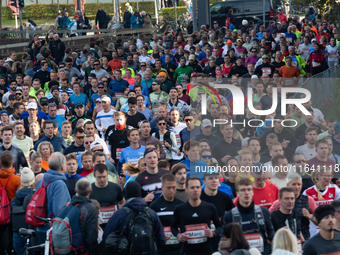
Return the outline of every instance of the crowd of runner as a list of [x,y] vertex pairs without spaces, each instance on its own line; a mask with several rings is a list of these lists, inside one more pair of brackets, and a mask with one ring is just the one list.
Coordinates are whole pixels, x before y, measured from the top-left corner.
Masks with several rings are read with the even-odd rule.
[[[12,254],[23,255],[26,251],[26,236],[19,232],[19,228],[34,229],[29,245],[44,244],[50,225],[38,223],[32,217],[36,202],[43,198],[37,194],[46,194],[43,206],[46,210],[44,218],[63,219],[68,208],[79,207],[82,250],[76,253],[105,253],[116,254],[117,247],[112,245],[118,231],[126,228],[126,222],[133,222],[134,212],[144,212],[150,222],[129,241],[132,248],[129,254],[260,254],[264,255],[275,254],[340,254],[340,192],[339,188],[340,120],[331,117],[326,120],[321,110],[314,107],[311,100],[303,102],[304,111],[292,103],[283,111],[279,97],[277,106],[272,107],[273,99],[282,87],[294,87],[309,74],[314,75],[339,64],[337,30],[319,15],[309,14],[301,21],[296,17],[288,19],[280,10],[277,18],[266,28],[244,20],[238,29],[219,28],[215,21],[211,28],[207,25],[185,39],[180,31],[175,32],[168,28],[164,35],[153,34],[150,41],[145,39],[143,34],[125,41],[118,39],[116,43],[92,37],[83,48],[67,48],[57,34],[50,34],[43,38],[36,34],[26,53],[11,51],[7,56],[0,56],[1,135],[0,156],[1,208],[0,219],[0,254]],[[233,115],[233,95],[225,88],[213,88],[221,84],[233,85],[244,92],[245,115]],[[60,245],[56,241],[60,221],[55,219],[51,236],[51,251]],[[249,99],[256,110],[271,110],[267,116],[256,115],[246,106]],[[10,216],[5,213],[4,196],[8,197]],[[137,231],[138,227],[131,223],[127,229]],[[203,110],[202,104],[206,104],[207,114]],[[138,239],[140,233],[148,238]]]

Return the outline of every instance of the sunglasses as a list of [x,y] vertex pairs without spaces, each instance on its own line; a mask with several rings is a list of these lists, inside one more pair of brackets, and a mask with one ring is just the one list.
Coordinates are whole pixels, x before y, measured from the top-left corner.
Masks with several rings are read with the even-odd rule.
[[141,65],[141,67],[146,67],[146,65]]
[[16,95],[22,95],[22,93],[16,93]]
[[268,85],[267,88],[273,88],[273,85]]
[[252,53],[257,53],[257,51],[252,51]]
[[301,164],[300,163],[306,162],[306,159],[302,159],[304,160],[298,160],[294,162]]
[[211,159],[213,157],[210,155],[202,155],[201,157],[204,159]]
[[85,136],[74,136],[78,139],[84,139]]
[[190,122],[194,119],[190,118],[185,119],[185,122],[189,122],[190,120]]
[[158,83],[153,83],[152,86],[160,85]]
[[99,66],[101,64],[94,64],[95,66]]
[[107,80],[105,81],[102,80],[103,83],[107,83],[108,81]]
[[41,106],[44,106],[42,107],[47,106],[48,106],[48,104],[41,104]]
[[101,149],[97,149],[99,150],[93,150],[94,153],[99,152],[103,152],[105,150]]
[[104,89],[104,87],[98,87],[98,89]]
[[95,141],[86,141],[84,142],[86,145],[91,144]]
[[167,124],[165,123],[158,123],[158,126],[165,126]]

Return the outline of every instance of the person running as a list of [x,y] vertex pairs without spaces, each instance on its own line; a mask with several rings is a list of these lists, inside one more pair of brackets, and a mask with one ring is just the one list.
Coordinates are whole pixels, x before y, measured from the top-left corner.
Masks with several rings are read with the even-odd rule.
[[324,254],[340,254],[340,232],[334,231],[335,227],[336,220],[334,215],[335,211],[334,206],[325,204],[319,206],[315,211],[315,216],[319,224],[320,232],[308,240],[305,244],[303,248],[303,254],[313,255]]
[[167,238],[166,246],[162,247],[159,252],[164,255],[168,255],[179,254],[182,247],[182,245],[176,236],[172,235],[171,230],[171,225],[174,218],[174,213],[175,207],[182,204],[182,201],[175,197],[176,191],[176,180],[174,175],[168,173],[161,176],[162,186],[162,195],[157,199],[151,203],[150,208],[154,210],[157,214],[161,221],[164,228],[164,232]]
[[226,224],[234,222],[240,224],[245,235],[246,240],[250,243],[250,247],[254,247],[259,249],[262,255],[270,255],[270,244],[275,234],[268,209],[254,204],[253,198],[254,194],[252,181],[248,178],[240,178],[236,183],[236,191],[237,191],[239,200],[236,207],[231,210],[224,215],[223,223]]
[[[184,243],[183,250],[185,255],[194,255],[198,254],[203,255],[208,255],[212,254],[213,249],[208,239],[222,235],[223,228],[218,216],[217,210],[215,206],[200,199],[201,191],[201,182],[199,178],[191,175],[186,182],[186,190],[188,194],[189,200],[185,203],[176,207],[174,213],[174,221],[172,222],[171,229],[172,234],[177,237],[179,241]],[[215,231],[210,228],[211,220],[215,226]]]

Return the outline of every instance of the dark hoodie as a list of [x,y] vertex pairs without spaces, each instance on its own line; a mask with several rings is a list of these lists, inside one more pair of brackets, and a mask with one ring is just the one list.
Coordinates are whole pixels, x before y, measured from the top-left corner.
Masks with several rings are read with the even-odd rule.
[[[105,228],[105,230],[103,236],[103,241],[105,241],[106,237],[111,233],[115,231],[123,229],[125,223],[128,215],[125,210],[119,210],[113,215],[115,216],[111,217],[108,223]],[[156,212],[151,209],[148,212],[150,216],[153,223],[153,227],[157,245],[158,247],[161,246],[165,245],[166,241],[166,237],[165,237],[162,224],[156,213]],[[148,206],[147,205],[143,199],[139,197],[134,197],[136,198],[131,198],[127,200],[127,203],[123,206],[129,208],[134,211],[141,211],[144,207]]]
[[96,207],[92,204],[90,199],[82,196],[73,196],[72,200],[71,201],[71,205],[75,205],[80,204],[87,203],[80,208],[81,219],[80,224],[83,236],[83,240],[85,243],[85,248],[91,252],[91,254],[97,254],[99,249],[99,245],[97,241],[98,231],[94,231],[99,229],[98,228],[98,213]]

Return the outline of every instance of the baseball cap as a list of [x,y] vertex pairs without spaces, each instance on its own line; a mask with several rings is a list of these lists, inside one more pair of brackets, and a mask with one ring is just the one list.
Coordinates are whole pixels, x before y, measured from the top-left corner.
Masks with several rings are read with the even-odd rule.
[[98,82],[97,87],[100,86],[104,86],[104,83],[102,82]]
[[79,19],[79,15],[75,15],[74,18],[78,17]]
[[238,32],[238,29],[234,29],[233,32]]
[[48,104],[48,98],[47,97],[43,97],[41,98],[40,99],[40,105],[47,104]]
[[218,24],[218,22],[216,21],[214,21],[213,24]]
[[30,102],[28,105],[27,109],[38,109],[37,104],[33,102]]
[[16,100],[17,99],[16,95],[11,94],[10,96],[9,94],[9,100]]
[[77,103],[76,103],[74,107],[77,108],[79,106],[84,107],[83,103],[79,102]]
[[95,147],[99,146],[103,146],[102,145],[100,142],[96,141],[92,143],[91,142],[90,150],[91,150]]
[[197,76],[197,73],[195,72],[194,71],[191,75],[191,77]]
[[276,23],[278,24],[283,24],[280,22],[280,21]]
[[318,39],[314,38],[310,41],[313,42],[317,42],[317,40]]
[[254,74],[254,75],[251,76],[251,79],[258,79],[258,76]]
[[232,42],[233,41],[229,40],[227,42],[228,45],[229,43],[232,44]]
[[195,60],[195,55],[191,54],[189,57],[189,60]]
[[103,102],[103,101],[107,102],[111,102],[111,99],[108,97],[104,97],[100,100]]
[[248,141],[250,138],[251,137],[247,137],[243,139],[241,143],[241,146],[243,146],[247,145]]
[[203,119],[201,123],[201,126],[205,128],[205,127],[212,126],[212,123],[210,119]]
[[336,122],[333,126],[335,134],[335,135],[340,133],[340,122]]
[[136,9],[135,14],[139,14],[139,10],[137,10]]

